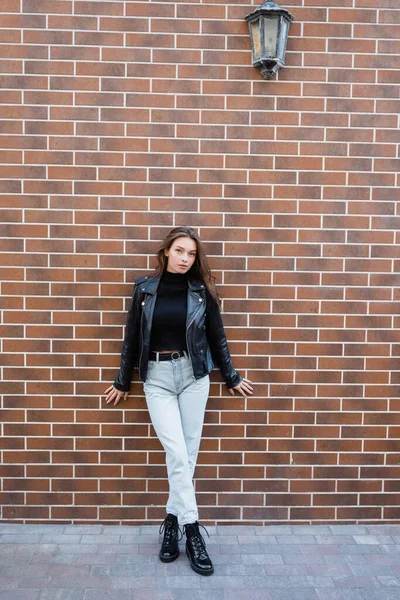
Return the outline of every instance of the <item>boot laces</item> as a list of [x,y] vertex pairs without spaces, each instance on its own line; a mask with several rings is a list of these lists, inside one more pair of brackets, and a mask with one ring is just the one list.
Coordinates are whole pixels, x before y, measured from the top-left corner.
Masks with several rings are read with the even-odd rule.
[[184,529],[187,536],[188,530],[189,530],[190,541],[195,551],[206,556],[208,556],[206,551],[204,539],[199,530],[199,527],[202,527],[206,532],[208,537],[210,537],[206,528],[202,525],[197,522],[193,524],[184,525]]
[[[177,519],[172,518],[171,515],[167,515],[167,516],[164,520],[159,529],[159,534],[165,532],[164,537],[164,543],[171,543],[176,540],[179,541],[183,538],[183,533],[178,524]],[[178,539],[178,531],[182,535]]]

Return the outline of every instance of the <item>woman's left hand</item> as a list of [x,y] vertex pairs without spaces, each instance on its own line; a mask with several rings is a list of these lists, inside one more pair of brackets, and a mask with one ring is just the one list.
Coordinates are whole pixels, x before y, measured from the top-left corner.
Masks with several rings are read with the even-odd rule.
[[238,391],[245,398],[247,398],[247,395],[252,395],[253,393],[253,389],[251,386],[252,382],[249,380],[245,378],[243,378],[241,382],[236,386],[233,388],[229,389],[229,393],[232,395],[236,395],[234,390]]

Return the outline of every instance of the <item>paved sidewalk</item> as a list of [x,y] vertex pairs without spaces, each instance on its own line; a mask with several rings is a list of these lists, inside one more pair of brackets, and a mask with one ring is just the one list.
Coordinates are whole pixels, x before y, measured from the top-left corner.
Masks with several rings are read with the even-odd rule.
[[204,534],[208,550],[216,568],[213,576],[199,576],[190,569],[184,550],[184,537],[181,543],[183,552],[175,562],[165,565],[158,560],[159,543],[158,526],[46,525],[27,525],[0,523],[0,600],[290,600],[400,600],[400,525],[342,526],[275,526],[265,527],[231,526],[207,527],[211,539]]

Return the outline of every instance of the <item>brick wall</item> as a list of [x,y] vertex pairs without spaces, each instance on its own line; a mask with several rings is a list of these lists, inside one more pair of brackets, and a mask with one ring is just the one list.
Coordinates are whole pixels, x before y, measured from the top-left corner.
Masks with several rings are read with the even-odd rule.
[[22,521],[155,523],[164,517],[167,485],[163,451],[151,427],[140,382],[135,382],[127,405],[106,408],[102,394],[116,376],[133,279],[153,268],[156,243],[175,225],[188,224],[199,228],[224,298],[224,320],[236,368],[257,384],[254,398],[232,398],[214,370],[195,483],[203,523],[338,522],[399,522],[400,326],[399,94],[400,4],[395,0],[292,0],[281,4],[294,13],[286,62],[276,81],[265,82],[250,63],[250,42],[244,17],[261,1],[160,1],[2,0],[0,10],[0,78],[1,335],[1,519]]

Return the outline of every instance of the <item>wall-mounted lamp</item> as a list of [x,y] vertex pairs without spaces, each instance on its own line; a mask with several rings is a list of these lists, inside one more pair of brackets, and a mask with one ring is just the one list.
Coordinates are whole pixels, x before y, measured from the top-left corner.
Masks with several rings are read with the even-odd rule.
[[252,47],[252,54],[253,66],[260,68],[261,73],[265,79],[272,79],[280,67],[284,65],[284,61],[289,28],[290,24],[294,19],[293,15],[273,1],[265,1],[261,6],[244,18],[248,21]]

